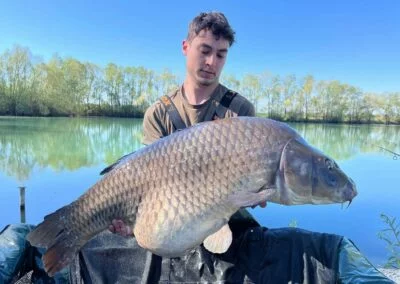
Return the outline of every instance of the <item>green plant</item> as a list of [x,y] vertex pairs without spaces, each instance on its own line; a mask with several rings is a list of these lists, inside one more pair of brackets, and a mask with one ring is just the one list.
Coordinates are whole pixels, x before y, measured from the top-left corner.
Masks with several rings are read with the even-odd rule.
[[292,219],[290,223],[287,225],[290,227],[297,228],[298,226],[297,220],[296,219]]
[[400,269],[400,224],[396,223],[396,218],[388,216],[382,213],[380,216],[383,222],[387,225],[386,228],[378,232],[378,237],[382,240],[386,242],[387,247],[388,251],[389,249],[390,255],[385,265],[385,268],[393,268]]

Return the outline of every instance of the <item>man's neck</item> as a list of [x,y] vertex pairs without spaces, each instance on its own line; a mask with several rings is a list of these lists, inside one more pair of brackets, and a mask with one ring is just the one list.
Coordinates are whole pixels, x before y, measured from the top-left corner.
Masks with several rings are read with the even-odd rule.
[[211,85],[207,86],[199,85],[192,84],[189,80],[185,80],[183,86],[183,88],[184,94],[187,100],[190,105],[199,105],[205,103],[211,96],[218,85],[218,83]]

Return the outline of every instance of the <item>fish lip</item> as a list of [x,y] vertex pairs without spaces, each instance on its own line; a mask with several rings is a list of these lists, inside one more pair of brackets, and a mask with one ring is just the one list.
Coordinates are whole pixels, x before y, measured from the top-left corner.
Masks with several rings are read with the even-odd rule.
[[358,194],[355,183],[350,179],[349,180],[345,186],[345,188],[343,194],[343,198],[344,202],[346,202],[348,201],[349,203],[347,207],[348,208],[352,202],[353,200],[357,195]]

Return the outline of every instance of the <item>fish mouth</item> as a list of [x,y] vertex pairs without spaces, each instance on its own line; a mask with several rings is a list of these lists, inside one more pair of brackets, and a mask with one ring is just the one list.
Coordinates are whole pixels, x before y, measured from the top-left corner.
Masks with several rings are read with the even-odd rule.
[[342,205],[347,202],[348,202],[347,208],[349,207],[353,200],[357,195],[358,193],[354,182],[350,179],[349,180],[349,181],[346,185],[343,193],[343,197],[344,203],[343,201]]

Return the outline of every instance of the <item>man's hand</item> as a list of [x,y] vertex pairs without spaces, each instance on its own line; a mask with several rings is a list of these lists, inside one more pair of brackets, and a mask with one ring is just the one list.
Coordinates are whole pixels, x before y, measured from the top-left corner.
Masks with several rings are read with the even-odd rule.
[[[122,220],[116,219],[114,219],[109,227],[109,231],[113,233],[116,233],[124,237],[133,236],[133,230],[130,226],[126,225],[125,224]],[[251,207],[254,208],[257,206],[261,206],[259,207],[264,208],[267,206],[267,202],[265,201],[262,202],[257,205]]]
[[111,233],[116,233],[120,235],[125,237],[129,236],[133,236],[133,231],[131,227],[125,224],[122,220],[116,219],[114,219],[109,227],[109,231],[113,232]]
[[267,206],[267,202],[265,201],[262,202],[256,205],[252,206],[253,209],[258,206],[262,207],[260,208],[265,208]]
[[265,208],[267,205],[267,201],[265,201],[261,202],[260,204],[258,204],[261,208]]

